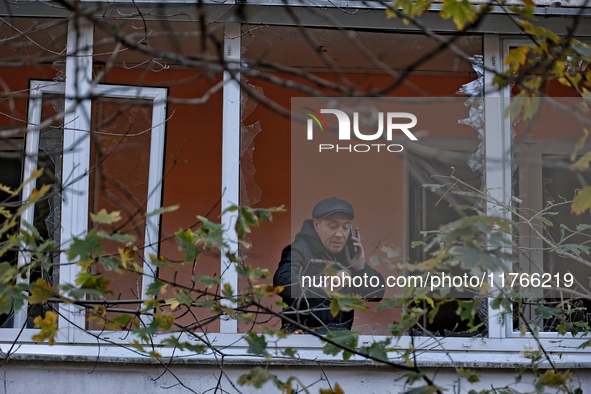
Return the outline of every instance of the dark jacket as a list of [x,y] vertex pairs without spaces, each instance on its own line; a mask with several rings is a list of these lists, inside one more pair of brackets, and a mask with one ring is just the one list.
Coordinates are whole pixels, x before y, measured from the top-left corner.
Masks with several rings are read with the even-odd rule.
[[[294,313],[286,315],[310,328],[322,327],[323,330],[336,330],[351,329],[354,316],[354,311],[342,312],[333,317],[329,309],[331,300],[322,288],[307,285],[302,287],[302,276],[318,277],[320,275],[328,275],[325,270],[333,263],[336,271],[346,269],[346,254],[345,249],[336,254],[330,253],[326,250],[313,226],[313,219],[304,221],[301,231],[296,236],[294,242],[283,249],[280,263],[273,279],[274,286],[284,286],[284,290],[280,295],[289,308],[284,312],[320,309],[309,313]],[[375,287],[343,287],[340,292],[353,295],[358,295],[368,300],[379,301],[384,295],[384,281],[381,274],[366,264],[361,270],[349,269],[352,279],[366,275],[370,279],[373,275],[379,279],[379,285]],[[289,331],[297,329],[292,325],[284,324],[284,328]]]

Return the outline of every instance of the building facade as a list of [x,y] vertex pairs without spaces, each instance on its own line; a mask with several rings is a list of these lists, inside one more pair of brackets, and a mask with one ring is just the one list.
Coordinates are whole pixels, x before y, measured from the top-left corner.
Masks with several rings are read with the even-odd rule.
[[[398,246],[401,260],[425,261],[429,256],[412,244],[439,227],[460,217],[453,205],[468,205],[492,215],[508,215],[499,205],[459,193],[448,201],[443,181],[433,175],[456,176],[476,190],[485,191],[499,203],[537,212],[583,185],[589,174],[568,172],[568,159],[583,132],[554,109],[546,109],[539,120],[546,128],[528,130],[526,123],[504,115],[511,101],[523,87],[495,85],[495,76],[508,70],[511,49],[534,44],[506,7],[497,5],[460,32],[452,20],[440,17],[443,4],[436,4],[412,21],[386,17],[391,4],[353,1],[200,1],[142,1],[138,2],[4,2],[1,7],[3,39],[0,72],[4,92],[1,119],[3,184],[15,189],[43,166],[46,175],[23,186],[21,199],[26,201],[42,183],[52,185],[47,198],[22,210],[21,223],[33,223],[42,236],[61,246],[46,266],[20,280],[32,283],[40,277],[55,288],[76,282],[81,268],[65,250],[90,230],[118,230],[136,237],[136,261],[143,269],[121,275],[100,265],[91,272],[109,278],[114,292],[105,314],[132,313],[139,300],[147,300],[156,277],[190,288],[198,276],[217,277],[237,290],[249,286],[223,251],[238,251],[232,205],[288,208],[250,234],[240,253],[248,253],[250,264],[275,272],[283,248],[290,243],[316,202],[332,195],[345,196],[356,208],[365,248],[381,259],[385,242]],[[402,371],[355,356],[347,361],[323,353],[323,342],[307,334],[267,340],[275,358],[252,356],[243,334],[281,327],[277,318],[244,323],[224,316],[209,322],[212,312],[205,307],[177,315],[177,322],[189,332],[195,321],[204,322],[194,334],[221,350],[197,354],[162,344],[163,333],[150,339],[162,357],[155,360],[132,346],[133,334],[111,330],[91,319],[84,305],[54,303],[59,315],[56,345],[35,342],[34,318],[45,313],[32,305],[4,315],[0,336],[6,394],[37,390],[54,393],[142,392],[280,392],[270,381],[261,388],[238,384],[239,377],[258,365],[284,379],[296,375],[293,385],[313,393],[338,383],[348,392],[396,393],[411,389]],[[451,393],[507,387],[520,391],[531,390],[536,375],[530,368],[571,370],[573,386],[591,387],[589,349],[579,348],[587,339],[578,335],[559,335],[558,323],[545,316],[535,323],[541,330],[537,339],[511,316],[494,307],[492,300],[481,305],[480,328],[472,332],[455,313],[458,303],[442,308],[440,318],[421,320],[423,332],[410,331],[393,342],[392,347],[419,349],[414,362]],[[324,179],[300,178],[322,170],[295,152],[290,114],[293,98],[381,96],[432,103],[422,111],[418,144],[398,155],[378,156],[370,162],[376,172],[351,173],[352,181],[327,185]],[[590,9],[580,0],[563,3],[537,1],[533,13],[535,24],[559,35],[585,41],[591,36]],[[174,237],[177,230],[198,227],[200,214],[228,229],[227,248],[205,252],[197,260],[173,267],[159,267],[149,256],[161,255],[170,261],[183,262],[186,258]],[[389,337],[389,324],[400,321],[400,309],[380,313],[357,312],[353,327],[361,346]],[[547,265],[554,261],[542,237],[526,225],[515,242],[530,254],[516,258],[523,272],[536,273],[534,261]],[[567,104],[578,95],[559,81],[549,81],[546,94]],[[120,212],[122,220],[112,227],[92,221],[103,210]],[[567,229],[585,223],[586,217],[571,217],[568,212],[557,211]],[[460,367],[480,373],[480,382],[470,383],[458,377]],[[104,254],[116,253],[121,245],[112,240],[104,243]],[[586,297],[580,296],[581,322],[587,322]],[[547,237],[558,240],[562,226],[544,230]],[[15,266],[27,264],[26,253],[13,254]],[[179,208],[163,214],[143,215],[171,205]],[[289,348],[299,350],[296,360],[280,355]],[[541,347],[548,351],[550,359],[534,360]],[[448,107],[437,108],[433,98],[446,98]],[[278,312],[277,297],[264,301]],[[584,284],[585,272],[570,270]],[[329,160],[344,160],[337,150]],[[116,303],[123,300],[136,300],[133,306]],[[525,368],[522,380],[515,382],[520,368]],[[394,352],[391,361],[404,363]],[[380,222],[379,214],[394,219]],[[202,343],[185,332],[187,340]]]

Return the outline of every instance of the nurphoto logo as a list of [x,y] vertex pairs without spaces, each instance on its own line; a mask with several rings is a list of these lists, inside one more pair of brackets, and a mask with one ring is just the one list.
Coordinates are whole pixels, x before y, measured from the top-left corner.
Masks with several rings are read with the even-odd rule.
[[[320,109],[320,112],[308,107],[302,107],[307,111],[303,113],[311,117],[307,121],[307,140],[314,140],[314,124],[317,124],[321,131],[328,130],[328,126],[326,121],[322,114],[331,114],[336,116],[338,123],[338,139],[341,141],[351,140],[351,132],[353,131],[354,137],[363,141],[374,141],[382,139],[385,128],[386,134],[385,139],[392,142],[394,131],[401,131],[412,141],[418,140],[409,129],[417,125],[417,119],[415,115],[405,112],[379,112],[377,118],[378,123],[376,132],[372,134],[364,134],[360,131],[359,124],[359,112],[353,112],[353,121],[351,126],[350,116],[342,110],[332,109]],[[319,152],[330,150],[338,152],[343,151],[364,153],[374,150],[380,151],[381,147],[385,151],[396,153],[403,151],[403,146],[399,144],[385,144],[374,143],[370,144],[341,145],[327,144],[319,144]]]

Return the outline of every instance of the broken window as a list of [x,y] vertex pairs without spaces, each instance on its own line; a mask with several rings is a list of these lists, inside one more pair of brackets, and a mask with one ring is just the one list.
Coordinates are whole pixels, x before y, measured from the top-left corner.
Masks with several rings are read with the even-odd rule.
[[[431,175],[450,175],[457,168],[456,175],[466,176],[479,190],[482,186],[482,166],[484,162],[482,143],[483,129],[468,118],[483,116],[476,110],[483,104],[477,100],[482,93],[482,70],[446,51],[413,69],[404,83],[399,83],[398,77],[411,64],[436,46],[429,38],[419,35],[364,31],[354,32],[359,48],[348,39],[346,32],[317,28],[307,28],[305,33],[301,28],[285,26],[264,26],[250,30],[244,25],[245,34],[242,39],[244,66],[258,67],[263,76],[250,76],[243,94],[249,100],[261,97],[285,108],[291,108],[291,98],[313,96],[347,96],[346,84],[358,94],[382,92],[389,97],[454,97],[458,91],[463,91],[457,116],[452,122],[457,134],[442,132],[432,122],[426,127],[430,133],[420,134],[419,141],[429,153],[411,149],[391,158],[391,162],[375,162],[375,171],[369,170],[366,164],[355,165],[354,152],[329,152],[336,166],[350,174],[348,181],[328,182],[330,167],[325,164],[298,157],[291,138],[289,121],[261,104],[242,120],[245,126],[257,125],[252,161],[248,158],[254,177],[245,179],[247,193],[254,183],[261,189],[260,201],[255,206],[265,207],[285,204],[288,212],[275,215],[272,228],[263,226],[251,235],[250,260],[273,273],[277,270],[282,249],[293,241],[304,220],[310,218],[314,204],[326,197],[339,197],[352,202],[357,213],[353,223],[362,231],[364,247],[369,256],[384,256],[381,247],[394,244],[401,252],[395,263],[401,262],[405,258],[420,259],[424,256],[411,255],[410,245],[422,231],[437,230],[438,226],[456,218],[458,213],[448,207],[449,201],[434,204],[441,197],[419,185],[423,183],[438,183]],[[399,311],[394,310],[377,314],[371,310],[375,304],[368,303],[369,312],[356,311],[353,329],[363,334],[387,335],[387,326],[399,317]],[[479,64],[477,56],[482,55],[482,41],[480,36],[462,36],[455,42]],[[284,87],[268,81],[271,77],[286,80],[294,80],[300,87]],[[429,327],[434,331],[453,330],[459,318],[453,315],[454,322],[447,321],[439,327]],[[436,151],[450,146],[451,160],[443,160]],[[260,322],[278,329],[280,322],[262,316]],[[379,270],[384,277],[400,273],[380,265]],[[257,329],[256,325],[239,324],[240,332]],[[415,223],[407,212],[430,219]],[[254,146],[248,138],[249,148],[242,146],[243,152]],[[385,222],[379,214],[394,220]],[[464,150],[458,152],[457,147],[463,143]],[[340,178],[336,170],[330,177]],[[241,289],[247,281],[239,279]],[[432,206],[419,212],[426,203]],[[314,42],[322,46],[317,52]]]

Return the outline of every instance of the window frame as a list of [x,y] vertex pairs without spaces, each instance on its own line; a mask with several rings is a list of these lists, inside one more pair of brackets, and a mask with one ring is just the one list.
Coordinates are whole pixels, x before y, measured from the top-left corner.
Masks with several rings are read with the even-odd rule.
[[[161,207],[165,135],[165,127],[168,89],[162,88],[99,84],[91,88],[91,95],[107,98],[149,100],[153,101],[148,184],[148,191],[146,207],[146,212],[152,212]],[[61,95],[65,94],[65,83],[39,80],[30,80],[29,85],[30,93],[29,97],[27,121],[29,128],[26,135],[25,150],[25,160],[23,170],[23,181],[30,178],[37,167],[39,144],[39,127],[41,120],[43,94]],[[151,254],[158,255],[158,241],[160,233],[160,215],[153,215],[146,218],[145,239],[146,246],[145,251],[146,257]],[[15,315],[13,328],[23,327],[27,318],[27,304]],[[24,212],[21,218],[20,228],[25,229],[24,222],[33,223],[35,206],[31,205]],[[146,293],[149,286],[153,281],[152,277],[143,275],[142,280],[142,299],[147,298]],[[27,200],[35,188],[35,182],[29,182],[23,189],[23,200]],[[144,271],[156,273],[158,269],[145,258]],[[85,157],[89,165],[90,157],[90,144],[86,144],[88,149],[82,148],[81,157]],[[25,253],[19,253],[18,266],[23,266],[29,262]],[[74,155],[64,154],[64,162],[73,160]],[[60,284],[70,283],[60,275]],[[88,141],[90,130],[86,130],[86,135],[83,139]],[[17,278],[20,283],[27,283],[28,279]],[[81,180],[88,177],[87,171]],[[62,322],[58,325],[63,332]],[[89,331],[94,334],[101,331]],[[59,309],[65,309],[62,304]],[[62,315],[67,312],[61,310]],[[31,332],[37,331],[30,328]]]
[[[567,159],[572,152],[573,146],[573,141],[537,140],[524,140],[519,144],[520,150],[519,157],[520,181],[520,195],[526,194],[524,201],[524,205],[530,208],[535,212],[543,210],[543,180],[542,176],[543,166],[543,156],[547,154],[563,156]],[[539,249],[543,248],[543,240],[533,236],[530,229],[526,229],[526,234],[519,234],[530,241],[530,248]],[[560,339],[566,337],[554,332],[547,331],[538,333],[539,338],[550,339]],[[507,337],[512,338],[522,337],[520,330],[513,330],[513,321],[507,321],[508,330],[510,331]],[[532,257],[536,261],[543,261],[543,251],[539,250],[533,250],[528,252],[536,257]],[[586,143],[583,149],[588,151],[591,147],[591,143]],[[528,179],[527,185],[523,184],[522,179]],[[525,336],[532,337],[531,333],[526,333]]]
[[[512,48],[520,46],[533,46],[531,39],[515,36],[506,36],[501,38],[501,49],[499,58],[503,73],[509,68],[505,64],[505,60]],[[510,163],[512,162],[511,152],[512,146],[512,126],[510,117],[504,117],[501,125],[504,138],[508,139],[509,143],[506,151],[505,160]],[[513,318],[504,320],[504,329],[506,338],[524,338],[532,340],[534,339],[532,334],[528,332],[523,335],[520,332],[513,329]],[[511,100],[511,88],[508,86],[501,90],[501,100],[504,111],[508,111]],[[565,340],[567,336],[563,336],[556,332],[539,332],[538,337],[545,340]],[[527,147],[528,155],[536,155],[540,160],[546,148],[546,144],[541,144],[535,147]],[[542,166],[540,162],[540,165],[533,169],[535,176],[539,176],[539,187],[537,191],[541,193],[542,188],[541,181],[541,176]],[[532,177],[530,166],[525,166],[528,172],[528,176],[520,173],[520,178],[527,176],[531,179]],[[506,170],[505,176],[510,180],[512,176],[511,171],[511,165]],[[558,149],[566,149],[559,143],[557,147],[556,141],[553,146],[554,152]],[[583,342],[582,335],[578,338],[569,337],[568,340]],[[535,245],[541,247],[543,241],[534,239]],[[509,200],[513,191],[510,184],[509,189]],[[523,163],[519,163],[520,169],[524,169]],[[519,161],[523,161],[523,157],[520,153]],[[534,252],[540,256],[542,252]],[[507,201],[509,205],[510,200]]]

